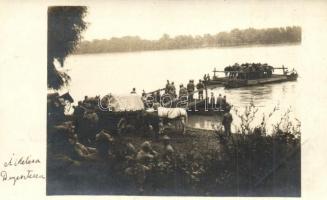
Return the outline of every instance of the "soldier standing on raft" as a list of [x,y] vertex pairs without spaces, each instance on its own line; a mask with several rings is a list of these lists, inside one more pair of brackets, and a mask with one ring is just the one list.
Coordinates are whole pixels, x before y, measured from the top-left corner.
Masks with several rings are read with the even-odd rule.
[[187,90],[183,85],[183,84],[180,85],[179,94],[179,98],[184,97],[182,96],[187,96],[188,92]]
[[189,101],[193,101],[193,94],[195,89],[194,82],[193,80],[189,80],[189,84],[188,82],[187,87],[188,97]]
[[155,101],[156,103],[160,102],[161,97],[160,92],[161,91],[157,91],[155,97]]
[[168,94],[170,89],[170,83],[168,79],[165,87],[165,93]]
[[171,87],[171,93],[172,97],[176,98],[177,94],[176,93],[176,88],[174,84],[174,82],[172,82]]
[[210,103],[209,101],[210,104],[210,106],[213,110],[215,107],[215,97],[213,92],[211,92]]
[[222,108],[222,102],[223,100],[221,95],[220,93],[217,99],[216,105],[219,110],[223,109]]
[[198,85],[197,83],[198,94],[198,98],[203,100],[203,96],[204,84],[203,84],[201,79],[200,78]]
[[222,109],[225,110],[226,110],[226,109],[229,105],[227,102],[226,96],[225,94],[222,100]]

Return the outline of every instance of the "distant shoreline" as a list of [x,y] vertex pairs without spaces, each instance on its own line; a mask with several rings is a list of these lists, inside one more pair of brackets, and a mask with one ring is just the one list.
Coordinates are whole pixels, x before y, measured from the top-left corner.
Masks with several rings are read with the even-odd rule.
[[156,49],[146,50],[141,50],[125,51],[105,52],[92,52],[94,53],[89,52],[85,53],[74,53],[71,55],[84,55],[103,54],[109,54],[126,53],[141,52],[160,51],[167,51],[186,50],[206,49],[216,49],[235,48],[246,48],[265,47],[269,47],[288,46],[297,46],[301,45],[301,42],[289,42],[287,43],[266,44],[250,44],[238,45],[218,46],[199,47],[185,48],[165,49],[160,49],[154,50]]

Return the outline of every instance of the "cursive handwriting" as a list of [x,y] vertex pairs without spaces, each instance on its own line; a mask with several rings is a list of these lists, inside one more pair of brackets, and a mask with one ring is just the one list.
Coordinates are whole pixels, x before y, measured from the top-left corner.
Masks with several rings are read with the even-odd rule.
[[2,179],[3,183],[5,181],[12,181],[13,183],[13,185],[15,185],[17,181],[21,180],[36,179],[45,179],[45,177],[44,175],[33,172],[33,170],[27,170],[26,173],[18,175],[11,176],[13,175],[8,175],[7,171],[1,171],[0,175]]
[[11,158],[10,157],[9,161],[3,163],[3,166],[6,167],[14,166],[23,165],[38,164],[41,163],[39,159],[37,158],[32,158],[32,156],[31,155],[25,156],[20,156],[16,157],[14,153]]

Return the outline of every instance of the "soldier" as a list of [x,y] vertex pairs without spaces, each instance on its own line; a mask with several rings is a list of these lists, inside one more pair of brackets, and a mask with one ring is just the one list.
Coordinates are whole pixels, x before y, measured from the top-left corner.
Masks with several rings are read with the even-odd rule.
[[226,96],[225,94],[222,100],[222,105],[221,106],[223,110],[227,110],[225,109],[229,106],[227,102]]
[[69,139],[70,144],[74,146],[74,151],[76,152],[80,159],[89,159],[89,158],[91,155],[96,153],[98,151],[94,148],[90,147],[88,147],[78,142],[78,139],[77,134],[72,134],[72,135]]
[[134,158],[136,154],[136,150],[134,146],[131,142],[127,142],[126,145],[125,154],[125,158],[129,159],[133,159]]
[[136,165],[137,171],[136,180],[139,190],[140,193],[143,193],[144,189],[144,184],[148,173],[152,168],[152,167],[151,163],[158,153],[152,149],[151,144],[149,141],[145,141],[141,146],[141,150],[137,153],[136,158],[137,163]]
[[177,96],[176,91],[176,86],[175,88],[174,82],[172,82],[170,92],[171,90],[170,94],[173,95],[171,96],[175,98]]
[[99,156],[107,156],[109,153],[110,147],[114,140],[112,136],[108,133],[103,130],[102,130],[96,135],[95,139],[96,143],[96,148],[98,152]]
[[214,109],[216,104],[215,103],[215,97],[213,92],[211,92],[210,103],[211,108]]
[[138,162],[145,166],[147,168],[151,167],[150,166],[151,161],[158,155],[158,153],[152,149],[151,143],[148,141],[146,141],[141,144],[141,149],[137,154],[136,158]]
[[133,88],[131,92],[131,94],[136,94],[136,88]]
[[199,99],[203,99],[203,96],[204,84],[203,84],[201,79],[200,79],[198,84],[197,85],[198,93],[198,97]]
[[193,95],[195,87],[194,85],[194,81],[193,80],[189,80],[189,84],[188,82],[187,87],[188,97],[189,101],[193,101]]
[[161,98],[160,91],[157,91],[156,94],[155,102],[158,103],[159,103]]
[[233,120],[233,118],[230,112],[230,106],[227,106],[226,108],[226,112],[223,117],[222,123],[224,127],[226,137],[227,136],[231,136],[231,124]]
[[105,167],[106,163],[107,165],[110,159],[113,158],[112,150],[111,148],[114,140],[112,136],[108,133],[103,130],[101,130],[95,137],[95,143],[96,149],[90,148],[91,147],[86,147],[83,145],[79,145],[79,143],[77,143],[79,151],[86,155],[86,152],[90,153],[87,155],[86,156],[88,160],[98,161],[105,165],[101,166],[104,167]]
[[165,87],[165,93],[168,94],[170,89],[170,83],[168,79]]
[[88,96],[84,96],[83,104],[84,102],[85,104],[88,100]]
[[186,96],[187,96],[188,93],[187,90],[183,85],[182,83],[180,86],[179,93],[179,97]]
[[79,124],[81,121],[83,117],[85,112],[85,108],[82,106],[82,102],[80,101],[79,101],[77,106],[73,106],[74,108],[73,117],[74,115],[74,124],[76,128],[76,130],[79,130]]
[[222,102],[223,100],[221,95],[220,93],[217,99],[216,105],[219,110],[223,109],[222,108]]
[[164,137],[163,135],[162,141],[163,139],[164,148],[163,155],[162,155],[164,160],[171,161],[173,157],[174,151],[174,149],[170,143],[170,137],[166,135]]
[[144,89],[142,91],[142,96],[143,98],[146,97],[146,93]]

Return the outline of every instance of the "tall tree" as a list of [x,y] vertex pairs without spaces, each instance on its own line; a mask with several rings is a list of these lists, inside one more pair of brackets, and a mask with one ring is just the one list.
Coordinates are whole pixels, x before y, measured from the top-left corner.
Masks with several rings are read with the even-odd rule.
[[64,62],[66,57],[74,51],[78,43],[82,38],[81,34],[87,27],[87,23],[83,20],[87,13],[87,7],[81,6],[54,6],[48,8],[48,57],[47,55],[48,88],[59,89],[63,86],[68,84],[70,77],[64,72],[58,71],[54,65],[54,61],[58,60],[62,68],[64,66]]

